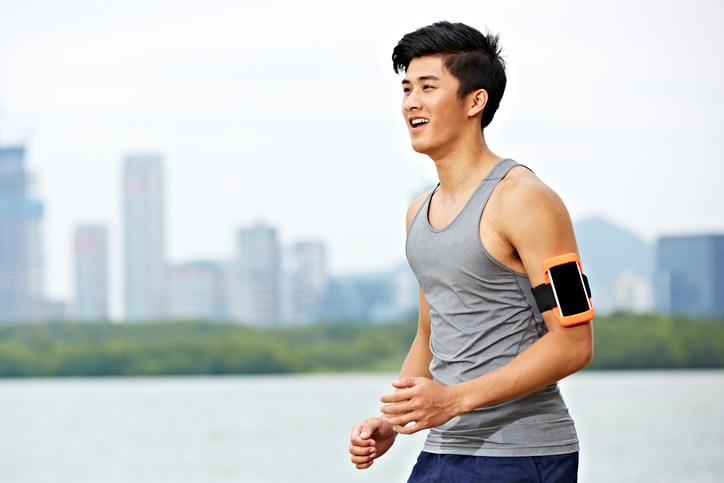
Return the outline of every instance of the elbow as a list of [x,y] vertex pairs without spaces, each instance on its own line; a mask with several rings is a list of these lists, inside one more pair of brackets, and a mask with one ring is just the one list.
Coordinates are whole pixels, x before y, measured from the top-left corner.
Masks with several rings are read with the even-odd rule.
[[594,356],[594,348],[592,338],[579,338],[578,340],[568,345],[568,352],[569,374],[575,373],[583,369],[592,363]]
[[578,366],[577,370],[580,370],[588,366],[593,362],[594,356],[594,349],[593,338],[591,337],[576,346],[578,347],[576,361]]
[[589,365],[590,365],[593,360],[593,352],[592,348],[585,348],[581,347],[574,351],[569,353],[568,364],[566,371],[566,375],[570,375],[580,371]]
[[579,359],[580,366],[579,369],[580,370],[588,366],[593,362],[594,354],[594,349],[592,344],[580,352],[581,353]]
[[575,357],[576,371],[583,369],[591,364],[594,358],[594,341],[592,324],[583,324],[577,334],[577,339],[574,343],[576,348],[575,353]]

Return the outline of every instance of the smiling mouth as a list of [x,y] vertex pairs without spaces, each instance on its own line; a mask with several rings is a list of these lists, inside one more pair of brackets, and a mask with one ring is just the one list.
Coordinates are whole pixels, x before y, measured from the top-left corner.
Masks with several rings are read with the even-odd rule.
[[430,121],[429,120],[421,118],[410,119],[410,124],[413,128],[421,126],[428,123]]

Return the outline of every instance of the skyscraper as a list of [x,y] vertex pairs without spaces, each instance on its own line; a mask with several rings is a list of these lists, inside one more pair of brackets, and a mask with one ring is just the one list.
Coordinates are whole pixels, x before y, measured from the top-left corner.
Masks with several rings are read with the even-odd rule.
[[233,271],[233,286],[232,315],[235,320],[245,324],[261,326],[269,326],[276,325],[280,319],[281,265],[281,250],[275,229],[261,224],[239,230],[236,242],[235,255],[235,261]]
[[41,251],[42,244],[41,233],[43,214],[43,204],[30,196],[31,177],[25,168],[25,148],[21,146],[0,146],[0,320],[11,321],[22,321],[42,317],[44,304],[44,275]]
[[656,303],[658,312],[666,314],[682,314],[697,317],[713,316],[718,317],[724,316],[724,235],[703,235],[699,236],[660,237],[657,246]]
[[306,241],[296,243],[293,248],[293,256],[294,260],[292,276],[291,307],[290,322],[300,322],[307,323],[317,320],[321,314],[322,304],[327,291],[328,278],[325,246],[322,242]]
[[124,318],[128,321],[149,321],[163,319],[166,315],[166,266],[165,243],[164,188],[162,162],[160,156],[154,155],[135,155],[124,158],[122,190],[123,216]]
[[229,272],[228,263],[217,261],[194,261],[182,264],[174,265],[169,268],[169,276],[168,280],[169,292],[167,309],[168,317],[172,319],[191,319],[220,321],[225,320],[229,318],[227,305],[229,298],[227,291]]
[[106,227],[99,225],[81,225],[76,228],[73,243],[73,250],[75,266],[74,278],[75,282],[75,299],[73,315],[76,320],[87,321],[107,321],[109,316],[108,305],[108,252]]

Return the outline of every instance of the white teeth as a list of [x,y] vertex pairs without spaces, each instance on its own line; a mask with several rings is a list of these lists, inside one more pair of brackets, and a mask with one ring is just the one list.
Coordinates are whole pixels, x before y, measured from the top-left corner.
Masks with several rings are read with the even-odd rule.
[[411,120],[411,124],[412,126],[416,126],[430,122],[428,120],[424,119],[416,118],[418,119],[413,119]]

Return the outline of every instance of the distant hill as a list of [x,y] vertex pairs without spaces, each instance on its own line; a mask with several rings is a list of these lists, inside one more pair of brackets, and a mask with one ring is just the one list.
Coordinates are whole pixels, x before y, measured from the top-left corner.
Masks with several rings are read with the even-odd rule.
[[574,222],[574,227],[584,270],[589,277],[595,308],[602,313],[610,312],[617,309],[616,285],[621,286],[623,280],[635,280],[648,285],[650,292],[653,284],[655,247],[633,233],[608,221],[601,217],[592,217]]

